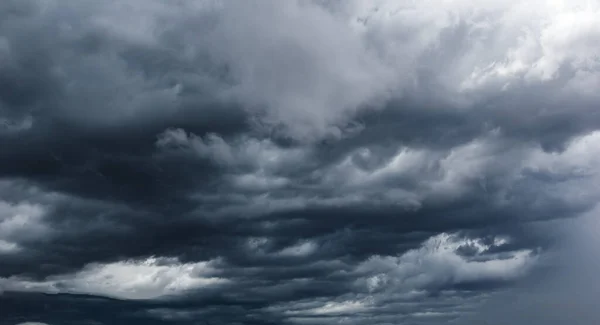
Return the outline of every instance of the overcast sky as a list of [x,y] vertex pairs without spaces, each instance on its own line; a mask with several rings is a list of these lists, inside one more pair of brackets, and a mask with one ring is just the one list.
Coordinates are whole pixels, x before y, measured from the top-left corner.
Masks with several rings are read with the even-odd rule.
[[382,324],[533,325],[591,325],[600,322],[599,248],[600,214],[600,84],[600,4],[599,0],[334,0],[236,1],[200,0],[0,0],[0,325],[238,325],[377,325]]

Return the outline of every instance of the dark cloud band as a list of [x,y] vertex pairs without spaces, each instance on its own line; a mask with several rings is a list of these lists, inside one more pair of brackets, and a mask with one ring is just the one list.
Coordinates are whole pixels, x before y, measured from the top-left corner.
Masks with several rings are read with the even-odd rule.
[[492,1],[485,5],[429,1],[422,4],[389,1],[365,2],[279,1],[251,2],[133,0],[126,2],[4,0],[0,10],[0,325],[37,321],[50,324],[376,324],[433,324],[459,320],[477,311],[486,297],[519,286],[540,270],[560,241],[546,227],[590,212],[598,201],[599,134],[598,89],[598,7],[536,2],[530,6],[514,1]]

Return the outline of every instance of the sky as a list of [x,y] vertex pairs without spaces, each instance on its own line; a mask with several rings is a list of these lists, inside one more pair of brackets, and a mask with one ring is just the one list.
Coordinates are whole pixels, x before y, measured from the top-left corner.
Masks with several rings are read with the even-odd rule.
[[597,324],[600,319],[599,251],[600,206],[600,2],[596,0],[343,0],[229,1],[209,0],[1,0],[0,13],[0,325],[239,325],[435,325],[522,325]]

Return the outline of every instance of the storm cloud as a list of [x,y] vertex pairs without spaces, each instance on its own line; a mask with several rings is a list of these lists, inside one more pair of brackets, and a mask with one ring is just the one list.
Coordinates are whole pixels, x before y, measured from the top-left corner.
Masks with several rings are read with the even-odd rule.
[[[597,226],[595,208],[600,196],[600,20],[600,4],[596,1],[375,1],[61,0],[5,0],[0,3],[0,325],[31,324],[434,324],[509,321],[515,324],[546,324],[556,313],[551,306],[532,302],[546,298],[558,301],[582,287],[582,307],[599,293],[576,280],[547,289],[546,284],[588,274],[596,267],[575,258],[569,268],[560,266],[563,257],[579,252],[595,259],[577,235]],[[594,308],[581,308],[581,325],[600,318]],[[506,302],[516,295],[524,296],[521,306]]]

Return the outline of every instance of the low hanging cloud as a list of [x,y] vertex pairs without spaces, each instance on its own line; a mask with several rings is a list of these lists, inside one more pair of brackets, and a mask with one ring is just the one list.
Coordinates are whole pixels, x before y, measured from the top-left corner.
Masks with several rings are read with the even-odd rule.
[[225,280],[210,276],[211,271],[210,262],[186,263],[179,263],[173,260],[162,260],[154,258],[150,258],[143,261],[126,261],[97,265],[90,265],[75,274],[49,277],[43,281],[29,281],[25,279],[16,278],[2,279],[7,290],[20,291],[38,291],[52,293],[59,293],[63,292],[85,294],[90,294],[125,299],[149,299],[160,298],[164,296],[181,294],[193,289],[198,289],[225,282]]
[[[0,3],[0,307],[0,325],[33,321],[51,324],[358,324],[432,324],[493,322],[501,309],[514,324],[530,324],[528,313],[513,313],[505,298],[535,288],[533,296],[557,298],[542,288],[554,272],[577,277],[577,268],[560,268],[559,261],[588,245],[577,239],[584,226],[567,233],[559,230],[592,218],[599,198],[600,98],[600,23],[600,5],[593,1],[331,1],[311,0],[243,2],[180,0],[176,1],[6,0]],[[593,309],[582,309],[582,320],[593,319]],[[531,303],[543,313],[553,313],[547,306]],[[570,292],[569,284],[556,290]],[[575,259],[572,264],[592,267]]]

